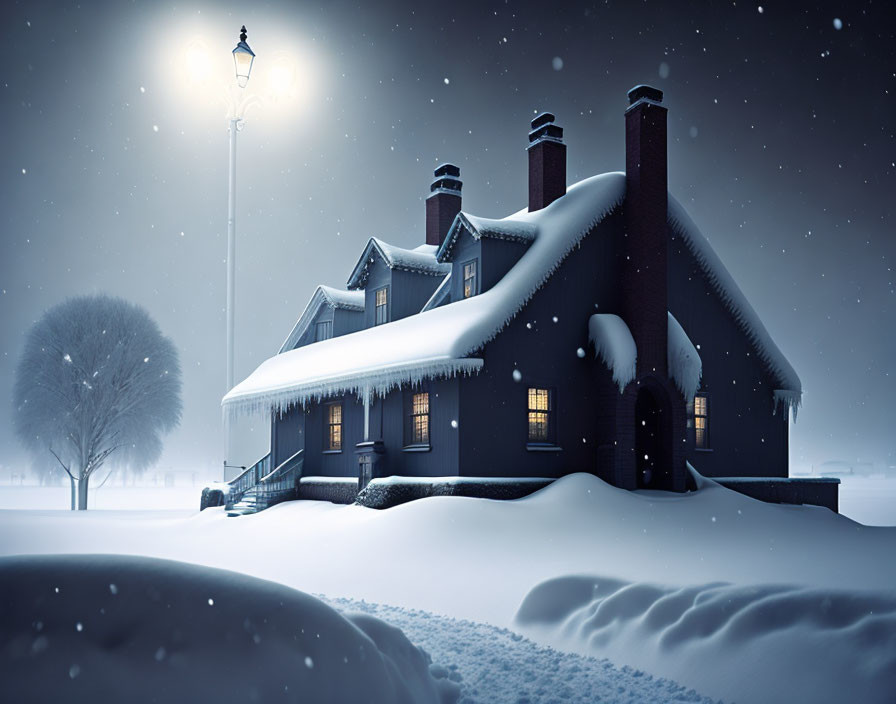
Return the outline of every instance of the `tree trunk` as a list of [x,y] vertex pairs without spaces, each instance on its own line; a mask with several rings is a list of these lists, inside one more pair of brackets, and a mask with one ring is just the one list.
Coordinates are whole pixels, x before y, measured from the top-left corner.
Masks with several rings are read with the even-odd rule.
[[74,511],[76,508],[76,494],[75,481],[73,477],[69,476],[70,481],[71,497],[71,505],[70,510]]
[[78,483],[78,510],[87,510],[88,491],[89,475],[80,480]]

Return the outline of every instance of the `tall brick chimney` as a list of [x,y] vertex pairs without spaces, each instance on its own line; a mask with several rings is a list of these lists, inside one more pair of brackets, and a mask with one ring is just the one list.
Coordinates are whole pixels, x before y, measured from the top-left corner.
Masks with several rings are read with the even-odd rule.
[[628,91],[629,105],[625,113],[626,152],[625,241],[625,259],[623,263],[623,318],[629,326],[637,347],[637,375],[654,372],[667,375],[667,276],[668,260],[667,221],[667,109],[662,105],[663,91],[644,85],[639,85]]
[[555,124],[555,116],[550,113],[542,113],[531,122],[528,151],[529,165],[529,199],[528,210],[532,212],[543,208],[566,193],[566,146],[562,141],[563,129]]
[[426,201],[426,243],[431,245],[440,246],[444,240],[455,218],[460,211],[462,200],[461,196],[462,182],[459,178],[461,170],[456,165],[445,163],[436,168],[434,172],[434,180],[431,185],[431,192]]

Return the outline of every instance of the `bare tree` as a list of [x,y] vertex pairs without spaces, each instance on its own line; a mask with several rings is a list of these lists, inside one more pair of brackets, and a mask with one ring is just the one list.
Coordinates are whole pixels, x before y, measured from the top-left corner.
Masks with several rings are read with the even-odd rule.
[[119,298],[102,295],[72,298],[48,310],[30,329],[17,370],[14,389],[14,423],[17,436],[36,457],[51,455],[71,479],[72,509],[87,510],[88,485],[93,476],[106,477],[114,464],[146,465],[157,460],[162,451],[161,434],[177,426],[181,415],[181,373],[176,350],[144,309]]

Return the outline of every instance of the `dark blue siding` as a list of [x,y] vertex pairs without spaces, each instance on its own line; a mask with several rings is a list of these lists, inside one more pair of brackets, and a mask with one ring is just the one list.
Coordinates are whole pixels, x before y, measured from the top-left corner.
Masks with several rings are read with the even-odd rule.
[[473,260],[477,260],[477,294],[486,291],[500,281],[527,249],[528,244],[504,240],[489,238],[476,240],[464,229],[460,234],[452,252],[451,301],[463,300],[463,269],[465,264]]
[[680,240],[672,240],[670,248],[670,278],[669,307],[699,351],[703,366],[702,388],[708,392],[709,400],[710,451],[691,449],[687,458],[698,471],[707,476],[787,476],[789,424],[783,409],[775,410],[773,402],[774,384],[754,350],[705,278],[699,272],[696,262]]
[[[621,229],[621,219],[616,215],[606,218],[565,261],[509,325],[484,350],[485,367],[479,375],[460,380],[460,475],[554,477],[577,471],[598,472],[598,446],[605,441],[608,430],[601,425],[602,395],[613,389],[609,374],[589,349],[587,323],[592,313],[618,310],[618,291],[612,276],[595,276],[595,271],[613,272]],[[558,452],[534,451],[527,448],[527,387],[545,386],[554,390]],[[518,383],[513,378],[513,369],[519,369],[522,376]],[[579,347],[587,352],[583,359],[576,355]]]

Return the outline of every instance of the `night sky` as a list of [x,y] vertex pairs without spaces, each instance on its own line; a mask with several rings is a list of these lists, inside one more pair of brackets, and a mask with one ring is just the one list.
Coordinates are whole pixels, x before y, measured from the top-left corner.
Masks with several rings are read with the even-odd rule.
[[[69,296],[104,291],[145,306],[180,351],[184,377],[184,422],[169,438],[161,466],[217,471],[222,457],[220,398],[225,390],[224,324],[228,134],[224,107],[212,82],[196,80],[195,47],[208,49],[210,75],[232,76],[231,50],[244,23],[257,58],[247,90],[264,94],[271,65],[294,63],[298,82],[292,96],[267,101],[249,114],[238,144],[236,370],[237,381],[277,351],[318,283],[342,287],[370,235],[410,248],[424,242],[424,200],[435,165],[448,160],[461,166],[465,211],[500,218],[525,206],[528,122],[539,111],[555,112],[568,144],[568,182],[624,167],[623,116],[628,88],[646,82],[663,89],[669,112],[669,187],[705,234],[803,380],[803,407],[791,434],[792,469],[834,459],[896,465],[893,400],[896,395],[896,232],[896,46],[892,6],[885,2],[823,4],[638,2],[239,3],[7,2],[3,19],[0,323],[0,465],[25,457],[11,430],[13,375],[28,327],[49,307]],[[246,423],[241,464],[266,452],[267,423]]]

